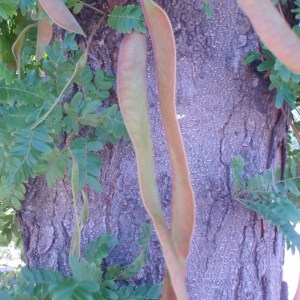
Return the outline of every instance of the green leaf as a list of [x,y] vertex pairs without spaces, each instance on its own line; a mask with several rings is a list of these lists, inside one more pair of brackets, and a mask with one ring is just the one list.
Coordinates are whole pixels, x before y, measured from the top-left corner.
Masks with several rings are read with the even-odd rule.
[[256,60],[261,60],[261,54],[257,52],[253,51],[252,50],[246,58],[245,57],[244,64],[249,64]]
[[86,114],[88,115],[81,116],[78,120],[78,121],[81,125],[95,127],[99,126],[101,123],[101,119],[98,115],[92,114]]
[[284,100],[284,93],[283,89],[277,89],[275,101],[275,105],[277,109],[278,107],[278,109],[282,107]]
[[33,10],[36,4],[37,3],[33,0],[19,0],[19,5],[21,12],[22,15],[24,16],[26,13],[27,8],[29,10]]
[[52,300],[59,300],[63,299],[67,300],[71,300],[72,293],[76,286],[76,282],[72,279],[64,279],[56,285],[53,285],[52,290]]
[[124,286],[126,285],[121,286],[119,290],[118,289],[119,300],[126,300],[147,299],[151,300],[156,299],[160,299],[160,298],[162,291],[162,285],[160,284],[156,284],[154,285],[142,285],[137,287],[129,285]]
[[98,151],[102,149],[103,149],[103,143],[100,143],[102,142],[95,140],[93,140],[89,142],[88,141],[87,148],[90,151]]
[[109,289],[104,288],[103,290],[102,288],[102,294],[104,297],[104,299],[114,300],[118,300],[119,299],[117,293]]
[[100,190],[101,186],[99,182],[100,170],[102,165],[102,161],[99,156],[88,150],[88,146],[89,142],[86,138],[81,137],[73,140],[71,147],[72,152],[77,160],[79,165],[79,190],[83,190],[81,189],[87,184],[91,185],[92,188],[95,188],[95,190]]
[[22,207],[22,206],[18,198],[12,196],[11,198],[11,202],[15,210],[17,210],[17,211],[21,209]]
[[243,174],[245,162],[243,157],[241,156],[236,156],[234,157],[233,157],[231,162],[231,166],[234,182],[234,183],[237,187],[240,186],[244,186]]
[[127,6],[123,6],[115,7],[109,16],[108,21],[108,25],[112,28],[122,33],[130,33],[133,31],[145,33],[146,32],[146,28],[145,26],[143,13],[140,7],[133,5],[125,5]]
[[294,159],[290,159],[289,163],[290,167],[291,175],[293,177],[297,177],[298,175],[297,164]]
[[98,268],[94,262],[89,262],[85,259],[83,258],[79,260],[79,259],[74,256],[71,256],[69,260],[70,264],[70,268],[72,273],[75,280],[79,282],[82,281],[94,281],[96,282],[100,280],[102,275],[102,272],[99,267]]
[[6,20],[7,19],[12,18],[13,15],[17,15],[17,0],[0,0],[0,17],[1,17]]
[[86,182],[95,192],[100,193],[102,191],[102,187],[98,179],[94,178],[96,177],[89,176],[88,178],[87,176],[87,182]]
[[103,235],[98,238],[93,242],[90,242],[87,248],[86,257],[87,261],[89,262],[93,262],[97,265],[101,264],[103,259],[107,257],[109,254],[109,248],[118,244],[118,240],[111,235],[112,234],[106,233],[108,234]]
[[52,150],[52,148],[47,144],[41,141],[37,140],[32,140],[32,144],[33,148],[43,153],[51,152]]
[[26,268],[22,268],[21,270],[22,274],[25,278],[31,282],[34,282],[35,280],[33,273],[28,269]]
[[291,179],[287,179],[285,182],[285,184],[289,191],[295,195],[296,196],[300,196],[300,192],[297,186],[293,180]]
[[259,71],[260,72],[271,71],[273,69],[274,63],[273,61],[268,60],[263,62],[257,67],[258,72]]
[[112,88],[114,80],[114,78],[111,78],[106,75],[103,70],[100,69],[96,71],[95,77],[94,79],[95,85],[98,89],[103,90],[108,90]]
[[[278,167],[272,175],[271,170],[267,170],[264,175],[258,174],[248,177],[247,186],[245,186],[240,190],[236,199],[247,207],[257,212],[270,221],[272,225],[277,226],[282,233],[286,241],[288,247],[292,247],[292,249],[296,247],[299,249],[300,235],[297,234],[294,229],[295,225],[299,223],[300,219],[300,211],[292,200],[300,196],[300,192],[297,185],[298,178],[287,178],[285,181],[281,180],[282,172]],[[297,172],[296,166],[294,163],[291,173]],[[232,198],[236,198],[234,194]]]
[[277,70],[282,81],[287,82],[289,81],[291,77],[291,73],[287,67],[285,67],[282,63],[277,60],[276,61],[274,66],[274,70]]
[[202,1],[204,10],[207,18],[210,19],[212,18],[212,10],[210,5],[207,0],[204,0]]
[[59,151],[58,149],[54,149],[54,151],[48,156],[44,156],[47,161],[48,159],[49,163],[49,164],[46,165],[46,178],[48,185],[52,188],[54,188],[56,184],[56,181],[63,179],[69,161],[67,156],[66,151]]
[[97,109],[101,106],[101,101],[97,100],[99,101],[93,101],[89,102],[85,101],[82,105],[81,112],[82,115],[87,115],[93,113],[95,113]]
[[73,8],[73,12],[74,14],[78,14],[82,9],[84,5],[83,4],[83,3],[78,2],[78,4],[77,2]]

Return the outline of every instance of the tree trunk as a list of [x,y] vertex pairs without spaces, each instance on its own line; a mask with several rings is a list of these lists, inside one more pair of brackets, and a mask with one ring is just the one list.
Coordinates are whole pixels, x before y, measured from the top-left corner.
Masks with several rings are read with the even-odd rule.
[[[268,91],[268,82],[260,75],[242,64],[248,51],[258,48],[258,41],[247,19],[238,8],[234,0],[224,0],[212,1],[213,17],[210,21],[205,17],[200,0],[157,1],[169,14],[175,33],[178,58],[177,62],[178,70],[177,106],[197,204],[197,218],[191,253],[188,263],[188,277],[187,282],[191,299],[207,300],[242,299],[280,300],[281,272],[284,256],[283,242],[279,232],[256,214],[231,199],[231,188],[230,161],[235,154],[245,157],[247,173],[251,174],[284,163],[285,149],[286,125],[280,112],[275,109],[273,93]],[[101,194],[90,192],[90,216],[82,234],[83,247],[89,241],[95,239],[99,234],[110,231],[121,240],[121,244],[113,252],[111,261],[125,264],[130,262],[138,251],[135,241],[140,234],[139,227],[143,221],[148,220],[139,195],[135,158],[130,142],[123,141],[117,146],[108,145],[101,154],[105,162],[101,178],[103,189]],[[66,272],[68,252],[73,229],[71,192],[67,181],[58,182],[56,190],[49,190],[41,177],[32,182],[26,201],[19,215],[23,233],[26,262],[29,267],[51,267]],[[172,180],[170,173],[165,141],[160,119],[152,49],[149,48],[148,82],[149,86],[149,107],[154,139],[157,176],[160,194],[167,215],[169,216]],[[120,36],[104,27],[92,44],[90,62],[94,67],[103,67],[109,72],[115,73]],[[162,278],[164,265],[157,239],[154,235],[151,247],[151,266],[147,266],[138,279],[144,282],[159,282]],[[85,8],[80,17],[89,35],[97,21],[97,17]],[[111,6],[103,4],[104,8],[111,8],[113,4],[124,3],[129,1],[109,1]]]

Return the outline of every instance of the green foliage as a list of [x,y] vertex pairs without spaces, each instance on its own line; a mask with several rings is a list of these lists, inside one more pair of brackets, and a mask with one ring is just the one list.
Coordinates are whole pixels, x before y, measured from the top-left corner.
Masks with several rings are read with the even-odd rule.
[[84,5],[84,3],[80,1],[76,0],[63,0],[65,1],[68,8],[71,9],[74,14],[78,14],[82,9]]
[[296,8],[292,9],[292,12],[296,14],[295,17],[297,20],[300,20],[300,1],[298,0],[294,0],[294,3]]
[[22,14],[23,15],[25,15],[27,10],[32,11],[35,9],[36,4],[36,0],[20,0],[18,1],[19,3],[19,7]]
[[[39,117],[48,111],[54,100],[67,83],[74,70],[76,60],[78,57],[77,50],[68,60],[62,53],[68,50],[70,54],[76,46],[67,36],[61,49],[58,42],[54,43],[53,47],[48,47],[47,51],[48,57],[43,63],[42,71],[46,76],[44,79],[39,77],[36,70],[31,71],[23,80],[15,79],[12,84],[8,85],[2,80],[0,83],[0,94],[3,101],[0,107],[1,146],[0,151],[1,155],[7,158],[1,165],[2,177],[6,179],[9,184],[13,183],[18,185],[22,182],[27,182],[28,178],[41,174],[43,169],[48,169],[47,160],[50,159],[50,166],[52,166],[53,157],[57,157],[60,151],[56,144],[59,140],[59,136],[65,133],[78,135],[83,126],[78,119],[74,118],[74,110],[71,109],[76,105],[81,107],[81,112],[89,112],[92,118],[96,116],[96,109],[100,107],[102,100],[89,98],[85,99],[82,94],[76,94],[73,98],[71,105],[57,106],[40,125],[32,129],[32,125]],[[91,129],[89,136],[81,138],[85,140],[95,134]],[[93,147],[92,152],[98,151],[100,149]],[[83,166],[86,166],[87,161],[81,161]],[[82,144],[89,144],[82,140]],[[115,134],[120,136],[120,131]],[[97,102],[97,106],[93,105]]]
[[[296,224],[299,223],[299,219],[300,215],[299,211],[300,181],[298,172],[299,158],[300,150],[295,148],[292,142],[292,135],[289,134],[287,146],[288,150],[288,164],[283,175],[278,168],[273,174],[269,169],[263,175],[259,174],[244,180],[242,174],[244,166],[244,160],[240,157],[232,159],[232,167],[235,189],[233,198],[240,201],[247,207],[259,213],[265,218],[271,221],[271,223],[279,228],[285,238],[288,248],[291,247],[294,252],[295,248],[300,249],[300,238],[295,229]],[[245,64],[251,64],[257,67],[257,72],[262,72],[265,79],[269,77],[270,83],[269,89],[276,89],[275,105],[279,110],[285,102],[293,109],[298,112],[300,88],[300,76],[292,72],[284,65],[262,44],[260,53],[252,51],[245,60]],[[296,8],[291,11],[296,14],[295,19],[299,21],[300,5],[300,0],[295,0],[294,3]],[[296,117],[292,115],[295,128],[299,131],[300,127]],[[292,28],[297,35],[300,33],[299,24]],[[283,1],[273,0],[274,4],[285,5],[287,1]]]
[[264,174],[257,174],[253,176],[249,176],[246,181],[243,177],[244,165],[245,163],[243,157],[237,156],[232,159],[232,172],[234,184],[232,197],[244,205],[260,214],[280,230],[284,237],[288,248],[300,250],[300,235],[295,231],[295,227],[300,220],[300,205],[299,201],[300,191],[300,178],[297,172],[297,166],[295,160],[290,159],[289,163],[284,175],[285,179],[281,179],[282,176],[280,168],[273,173],[268,169]]
[[[79,192],[86,184],[97,191],[101,191],[99,180],[102,162],[97,153],[107,141],[118,141],[126,132],[121,116],[116,105],[103,107],[103,101],[109,97],[109,91],[113,85],[114,77],[108,75],[102,70],[98,70],[94,73],[87,66],[74,80],[78,91],[69,102],[64,99],[53,108],[54,103],[68,84],[75,71],[75,66],[82,54],[74,40],[74,33],[66,36],[63,43],[56,42],[46,48],[47,56],[37,68],[33,62],[28,73],[25,68],[20,79],[16,78],[12,73],[8,72],[4,64],[0,64],[0,156],[6,159],[1,159],[0,168],[1,174],[0,178],[1,202],[0,229],[9,243],[15,234],[18,239],[16,227],[15,212],[21,209],[21,202],[24,198],[25,189],[23,184],[33,177],[45,174],[49,187],[54,187],[57,180],[61,180],[66,174],[70,174],[72,166],[72,158],[64,145],[70,136],[72,137],[70,147],[79,164]],[[66,140],[61,138],[67,136]],[[38,120],[42,120],[39,124]]]
[[148,225],[144,223],[143,225],[142,223],[142,236],[137,241],[138,245],[141,247],[141,251],[139,255],[130,265],[125,268],[125,267],[119,265],[113,266],[108,267],[105,277],[106,280],[127,280],[135,276],[141,269],[145,263],[149,261],[148,245],[151,237],[151,227]]
[[[277,108],[281,108],[285,101],[293,109],[297,107],[300,90],[300,76],[292,72],[284,65],[262,44],[260,54],[259,52],[251,51],[247,58],[245,59],[245,63],[248,64],[258,65],[256,70],[259,72],[265,73],[263,76],[270,79],[270,84],[269,89],[276,89],[276,96],[275,103]],[[300,0],[293,0],[295,8],[291,10],[295,14],[295,21],[300,20]],[[287,4],[288,0],[273,0],[274,4],[279,5],[283,5]],[[293,27],[293,31],[300,37],[300,29],[299,24]]]
[[[19,233],[16,212],[22,208],[22,202],[25,198],[25,185],[29,179],[36,176],[45,175],[49,187],[55,187],[56,181],[68,176],[70,180],[75,159],[77,164],[79,181],[76,185],[76,196],[86,185],[100,193],[101,187],[99,180],[102,163],[98,152],[103,149],[106,142],[116,143],[123,135],[127,136],[121,115],[116,104],[108,106],[106,100],[109,96],[115,80],[114,76],[109,75],[100,69],[93,71],[85,64],[86,54],[78,50],[78,46],[74,39],[76,34],[66,34],[63,42],[56,40],[50,46],[46,46],[46,52],[42,61],[37,64],[35,60],[35,50],[36,30],[32,30],[21,38],[25,40],[18,49],[18,74],[14,74],[16,62],[11,50],[12,45],[18,37],[20,32],[33,21],[28,16],[37,9],[37,1],[33,0],[8,1],[0,0],[0,7],[0,157],[5,158],[0,161],[0,230],[2,234],[1,244],[6,245],[12,240],[18,243],[22,240]],[[83,194],[84,201],[81,209],[80,230],[88,217],[88,198]],[[127,11],[129,17],[138,18],[133,23],[137,28],[141,28],[140,24],[142,17],[138,8],[132,8]],[[76,13],[82,9],[84,2],[75,0],[66,0],[66,5]]]
[[145,33],[146,31],[145,23],[143,13],[140,7],[139,6],[131,5],[128,5],[124,6],[115,7],[109,16],[108,21],[108,25],[112,28],[122,33],[131,33],[134,29],[134,31],[141,32]]
[[[44,300],[48,299],[67,300],[76,299],[81,300],[85,299],[90,300],[110,300],[121,299],[125,300],[152,299],[159,299],[161,292],[161,284],[135,286],[128,283],[128,280],[137,275],[147,261],[140,258],[148,256],[148,248],[151,235],[151,227],[146,224],[142,224],[143,233],[138,242],[141,247],[141,251],[136,260],[127,267],[123,266],[109,266],[108,269],[104,268],[104,259],[109,256],[110,248],[118,244],[118,240],[108,234],[101,236],[93,242],[88,245],[86,257],[79,259],[75,257],[70,257],[70,276],[64,276],[57,271],[40,269],[42,270],[22,268],[21,272],[12,274],[9,278],[10,282],[15,282],[12,286],[7,280],[1,280],[2,284],[0,290],[0,300],[15,299],[33,299]],[[122,268],[122,276],[111,276],[111,269]],[[138,260],[139,264],[134,263]]]
[[34,11],[36,4],[36,0],[0,0],[0,22],[2,21],[1,18],[5,20],[13,18],[11,17],[18,14],[17,13],[18,9],[19,9],[22,15],[25,16],[27,12],[27,10],[32,11]]
[[[296,224],[299,223],[299,219],[300,215],[299,211],[300,181],[298,170],[300,149],[295,148],[292,139],[292,134],[290,133],[288,139],[287,147],[288,153],[288,163],[283,175],[278,168],[273,174],[269,169],[263,174],[257,174],[245,180],[242,175],[244,166],[244,160],[240,157],[234,158],[232,162],[232,169],[234,181],[234,189],[233,198],[241,202],[247,207],[259,213],[265,218],[271,221],[271,223],[279,228],[285,239],[288,247],[300,250],[300,238],[295,229]],[[251,64],[257,67],[257,71],[263,73],[263,77],[270,80],[270,89],[276,89],[275,105],[279,110],[283,106],[285,101],[295,111],[292,115],[294,129],[299,131],[300,127],[296,116],[299,112],[300,76],[292,72],[284,65],[262,44],[260,53],[252,51],[245,60],[245,64]],[[300,0],[294,0],[295,7],[292,11],[295,15],[296,20],[300,20]],[[287,1],[273,0],[274,4],[279,5],[285,5]],[[299,36],[300,32],[299,25],[293,27],[294,32]]]
[[25,198],[24,193],[25,195],[25,186],[22,184],[18,185],[12,184],[7,184],[2,178],[0,181],[0,217],[1,239],[1,246],[7,246],[11,241],[15,241],[16,245],[20,245],[21,241],[21,237],[19,232],[19,228],[16,216],[16,211],[21,209],[22,202]]
[[276,5],[280,3],[283,5],[285,5],[286,4],[288,0],[273,0],[273,3]]
[[103,146],[102,143],[88,138],[80,137],[73,140],[71,149],[79,164],[79,191],[81,191],[86,184],[90,186],[93,189],[99,192],[101,191],[101,186],[99,182],[99,178],[102,164],[100,157],[95,154],[95,151],[101,150]]
[[16,15],[18,1],[16,0],[0,0],[0,20],[1,22],[1,18],[5,20],[6,20],[10,18],[14,15]]
[[291,108],[295,108],[300,90],[300,76],[292,72],[279,61],[273,55],[269,50],[262,46],[262,53],[252,51],[245,60],[245,64],[250,64],[254,62],[258,64],[257,71],[266,73],[271,82],[269,88],[272,89],[276,89],[276,95],[275,104],[277,108],[281,108],[285,100]]
[[207,18],[210,19],[212,18],[212,11],[211,6],[208,2],[208,0],[202,0],[202,2],[203,8]]

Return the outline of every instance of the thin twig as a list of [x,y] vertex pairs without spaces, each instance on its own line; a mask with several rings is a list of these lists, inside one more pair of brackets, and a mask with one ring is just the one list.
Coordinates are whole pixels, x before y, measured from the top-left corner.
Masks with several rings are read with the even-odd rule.
[[104,14],[100,19],[93,30],[87,42],[86,52],[88,53],[89,51],[90,46],[95,35],[97,31],[100,27],[101,25],[104,21],[106,17],[106,14]]
[[93,10],[98,12],[99,13],[100,13],[104,15],[106,13],[96,8],[91,5],[79,0],[77,0],[77,1],[85,6],[90,8],[93,9]]

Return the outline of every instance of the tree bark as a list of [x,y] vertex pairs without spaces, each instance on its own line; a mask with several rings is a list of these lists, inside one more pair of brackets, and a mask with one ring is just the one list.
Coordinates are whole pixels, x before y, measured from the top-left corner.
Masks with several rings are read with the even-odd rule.
[[[178,72],[177,106],[197,204],[197,218],[191,253],[188,262],[188,277],[187,282],[191,299],[207,300],[230,299],[280,299],[284,248],[280,233],[259,216],[231,199],[231,188],[230,161],[235,154],[245,157],[247,173],[251,174],[279,165],[284,165],[285,153],[286,123],[274,104],[274,94],[268,90],[268,81],[248,67],[242,65],[247,52],[258,48],[258,41],[247,19],[238,8],[234,0],[212,1],[213,17],[210,21],[205,17],[200,1],[191,0],[179,1],[157,1],[169,14],[175,33],[178,58],[177,68]],[[90,216],[82,234],[83,250],[88,241],[95,239],[99,234],[110,231],[121,240],[120,246],[114,249],[110,261],[126,264],[132,260],[138,251],[135,241],[140,234],[139,229],[141,222],[148,220],[139,195],[135,158],[130,142],[122,141],[116,146],[107,145],[101,155],[105,161],[101,177],[103,191],[100,195],[90,191]],[[73,217],[70,187],[67,181],[58,182],[56,190],[49,190],[42,177],[34,180],[27,194],[27,199],[19,216],[23,234],[26,262],[29,267],[52,267],[67,273],[68,252],[73,229]],[[160,119],[152,49],[149,48],[148,81],[149,108],[153,134],[157,176],[160,194],[166,215],[170,216],[170,203],[172,182],[165,141]],[[93,67],[104,67],[109,73],[115,73],[120,36],[104,27],[92,44],[89,61]],[[137,280],[144,282],[159,282],[162,278],[164,265],[157,239],[154,235],[151,247],[151,266],[147,266]],[[80,17],[89,35],[97,21],[96,16],[85,8]],[[110,9],[115,4],[123,4],[129,1],[110,1],[98,7]]]

